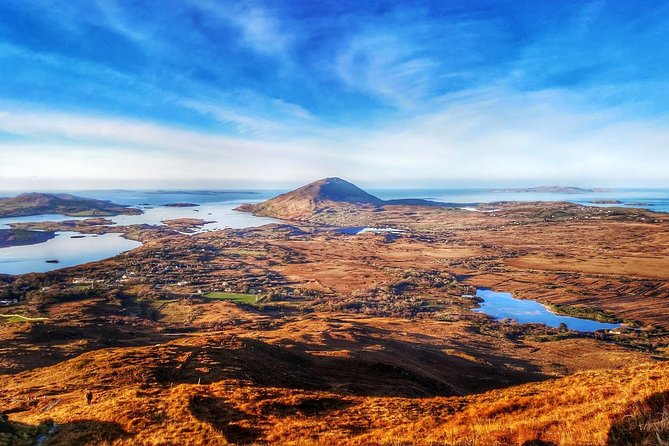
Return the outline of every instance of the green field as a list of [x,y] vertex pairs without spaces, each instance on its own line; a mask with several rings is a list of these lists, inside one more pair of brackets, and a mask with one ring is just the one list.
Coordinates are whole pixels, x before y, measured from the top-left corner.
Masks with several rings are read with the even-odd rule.
[[252,294],[233,293],[215,292],[210,292],[204,295],[204,296],[211,299],[225,300],[229,300],[235,303],[248,304],[253,304],[257,301],[257,296]]
[[43,321],[48,319],[46,318],[32,318],[14,314],[0,314],[0,323],[5,323],[24,322]]

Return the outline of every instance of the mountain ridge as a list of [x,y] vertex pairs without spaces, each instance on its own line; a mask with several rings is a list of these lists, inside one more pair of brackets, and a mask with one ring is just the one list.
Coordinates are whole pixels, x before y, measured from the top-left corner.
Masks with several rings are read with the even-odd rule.
[[328,177],[313,182],[258,204],[247,204],[235,208],[240,211],[251,212],[255,215],[291,220],[306,220],[318,214],[332,209],[344,207],[379,207],[388,205],[413,206],[445,206],[449,204],[420,199],[407,199],[383,200],[365,191],[356,185],[338,177]]

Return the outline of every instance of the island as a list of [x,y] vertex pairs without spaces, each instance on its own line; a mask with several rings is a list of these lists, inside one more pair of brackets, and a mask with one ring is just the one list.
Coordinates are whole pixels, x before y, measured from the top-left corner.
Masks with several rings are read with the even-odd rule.
[[593,204],[623,204],[623,202],[619,200],[611,199],[601,199],[597,200],[591,200],[590,203]]
[[157,190],[146,192],[150,194],[162,195],[166,194],[183,195],[213,196],[222,195],[257,195],[260,193],[255,191],[238,190],[240,191],[232,190]]
[[214,223],[214,221],[208,221],[203,219],[189,218],[177,218],[175,219],[164,220],[160,222],[167,227],[178,231],[184,233],[191,233],[195,232],[203,226],[207,224]]
[[498,189],[494,192],[528,193],[550,193],[573,194],[580,194],[598,192],[606,192],[610,189],[602,188],[586,188],[571,186],[535,186],[537,187],[519,188],[514,188]]
[[91,217],[125,215],[138,215],[144,213],[140,210],[126,205],[115,204],[110,201],[80,197],[68,194],[42,193],[33,192],[19,195],[15,197],[5,198],[0,198],[0,218],[30,216],[48,214],[58,214],[79,217]]
[[[0,375],[0,407],[10,415],[6,429],[24,429],[29,446],[48,418],[57,426],[44,444],[81,444],[91,437],[115,444],[298,444],[315,431],[325,439],[318,445],[413,444],[429,432],[438,444],[462,444],[461,439],[485,434],[476,444],[554,444],[567,431],[582,435],[565,444],[604,444],[609,432],[628,419],[644,419],[636,412],[669,391],[669,215],[640,209],[593,206],[562,202],[508,202],[483,205],[477,213],[410,200],[398,203],[383,200],[342,179],[325,178],[264,202],[244,206],[244,210],[282,220],[256,227],[198,230],[206,221],[195,219],[166,220],[160,225],[108,226],[102,220],[66,225],[62,222],[23,224],[20,229],[74,227],[81,231],[117,231],[144,244],[109,259],[40,273],[0,277],[0,300],[13,306],[0,319]],[[480,311],[488,298],[483,289],[546,307],[547,313],[615,325],[594,331],[493,317]],[[559,419],[544,416],[551,407],[562,407]],[[86,388],[95,394],[90,408],[83,399]]]
[[184,207],[195,207],[199,206],[199,204],[186,202],[177,202],[173,203],[170,203],[164,204],[161,206],[170,207],[175,207],[179,208]]

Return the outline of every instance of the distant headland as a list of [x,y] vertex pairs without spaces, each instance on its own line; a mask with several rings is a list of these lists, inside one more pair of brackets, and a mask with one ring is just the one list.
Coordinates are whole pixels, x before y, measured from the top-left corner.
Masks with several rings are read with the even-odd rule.
[[607,192],[611,190],[604,188],[584,188],[572,186],[535,186],[537,187],[519,188],[514,188],[498,189],[494,191],[499,192],[524,193],[553,193],[574,194],[578,194],[598,192]]
[[134,215],[143,214],[141,210],[124,205],[115,204],[110,201],[87,198],[66,194],[38,193],[34,192],[22,194],[12,198],[0,198],[0,217],[16,217],[49,214],[58,214],[77,217],[91,217],[125,215]]

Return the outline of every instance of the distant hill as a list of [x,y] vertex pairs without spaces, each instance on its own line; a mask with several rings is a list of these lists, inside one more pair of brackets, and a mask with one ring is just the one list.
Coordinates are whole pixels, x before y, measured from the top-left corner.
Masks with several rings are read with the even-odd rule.
[[496,192],[532,193],[559,193],[576,194],[596,192],[606,192],[608,189],[600,188],[584,188],[572,186],[536,186],[538,187],[520,188],[511,188],[496,190]]
[[68,194],[34,193],[26,193],[10,198],[0,198],[0,217],[11,217],[47,214],[60,214],[70,216],[80,216],[84,217],[95,216],[110,216],[122,214],[132,215],[141,214],[141,210],[103,200],[79,197]]
[[19,229],[0,229],[0,248],[35,244],[42,243],[55,237],[55,233],[50,231],[38,231]]
[[357,186],[340,178],[332,177],[318,180],[309,184],[277,197],[271,201],[280,201],[300,199],[306,199],[321,202],[327,201],[351,203],[380,205],[384,203],[382,200],[366,192]]
[[304,220],[328,209],[355,206],[373,206],[396,205],[423,206],[442,206],[447,204],[419,199],[383,200],[366,192],[357,186],[340,178],[334,177],[319,180],[256,205],[242,205],[237,210],[252,212],[257,215],[292,220]]

